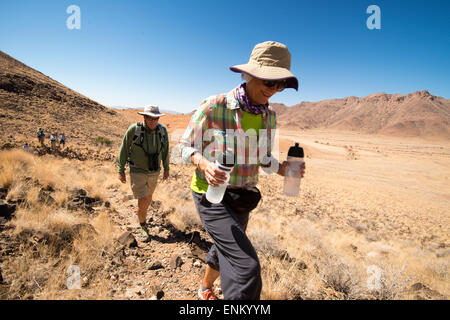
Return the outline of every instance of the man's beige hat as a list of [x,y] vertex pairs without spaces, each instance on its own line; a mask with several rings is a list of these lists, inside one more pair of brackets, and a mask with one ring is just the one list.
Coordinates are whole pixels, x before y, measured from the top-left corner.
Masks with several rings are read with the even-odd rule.
[[258,44],[254,47],[248,63],[230,67],[231,72],[246,73],[255,78],[263,80],[287,80],[287,87],[298,90],[298,79],[290,72],[291,60],[291,56],[289,50],[284,44],[273,41],[268,41]]
[[148,106],[146,107],[145,107],[143,112],[138,112],[138,114],[151,116],[154,117],[160,117],[166,115],[161,113],[160,114],[159,107],[157,106]]

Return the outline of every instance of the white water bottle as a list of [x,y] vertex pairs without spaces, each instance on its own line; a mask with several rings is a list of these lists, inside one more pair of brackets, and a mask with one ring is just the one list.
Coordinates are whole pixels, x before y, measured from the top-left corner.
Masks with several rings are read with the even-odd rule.
[[287,160],[289,164],[287,168],[286,168],[284,184],[284,194],[288,196],[292,196],[293,197],[298,196],[300,188],[301,174],[301,167],[304,162],[304,153],[303,148],[299,147],[299,143],[295,143],[295,146],[292,146],[289,150]]
[[226,181],[218,186],[216,187],[209,185],[207,191],[206,195],[206,199],[210,202],[215,204],[221,202],[230,179],[230,174],[234,166],[234,157],[232,151],[228,148],[219,158],[220,161],[216,161],[216,165],[218,168],[226,173]]

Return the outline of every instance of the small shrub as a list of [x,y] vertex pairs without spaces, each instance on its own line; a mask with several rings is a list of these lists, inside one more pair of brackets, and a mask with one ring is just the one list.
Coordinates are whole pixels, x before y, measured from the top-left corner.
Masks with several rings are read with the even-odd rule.
[[101,136],[97,136],[94,140],[94,143],[99,144],[110,146],[112,143],[112,141],[105,137]]
[[169,222],[173,224],[176,228],[182,231],[192,230],[201,226],[201,222],[198,215],[194,209],[185,207],[177,206],[176,210],[171,214],[168,217]]

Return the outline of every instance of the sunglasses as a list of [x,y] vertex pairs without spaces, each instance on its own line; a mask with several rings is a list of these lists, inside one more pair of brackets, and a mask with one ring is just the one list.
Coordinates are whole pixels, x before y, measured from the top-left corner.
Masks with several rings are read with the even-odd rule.
[[268,80],[264,80],[263,82],[264,86],[269,87],[267,88],[272,88],[275,86],[276,86],[276,90],[280,92],[281,91],[283,91],[287,86],[287,82],[286,80],[272,81]]
[[144,116],[145,119],[151,121],[156,121],[160,119],[157,117]]

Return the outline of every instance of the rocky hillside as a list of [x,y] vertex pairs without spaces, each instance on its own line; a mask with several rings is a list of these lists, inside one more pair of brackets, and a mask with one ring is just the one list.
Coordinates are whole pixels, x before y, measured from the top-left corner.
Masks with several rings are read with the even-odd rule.
[[7,143],[14,145],[24,141],[36,140],[35,133],[39,127],[43,128],[47,138],[51,134],[64,132],[70,142],[90,145],[99,135],[113,142],[119,141],[128,125],[127,121],[115,111],[100,104],[68,88],[38,71],[31,68],[0,51],[0,145]]
[[305,129],[319,128],[361,132],[371,134],[383,134],[397,136],[424,137],[449,139],[450,135],[450,100],[430,94],[428,91],[418,91],[407,95],[379,93],[360,98],[351,96],[343,99],[334,99],[317,102],[305,102],[289,107],[281,105],[276,106],[278,117],[279,125],[292,128]]

